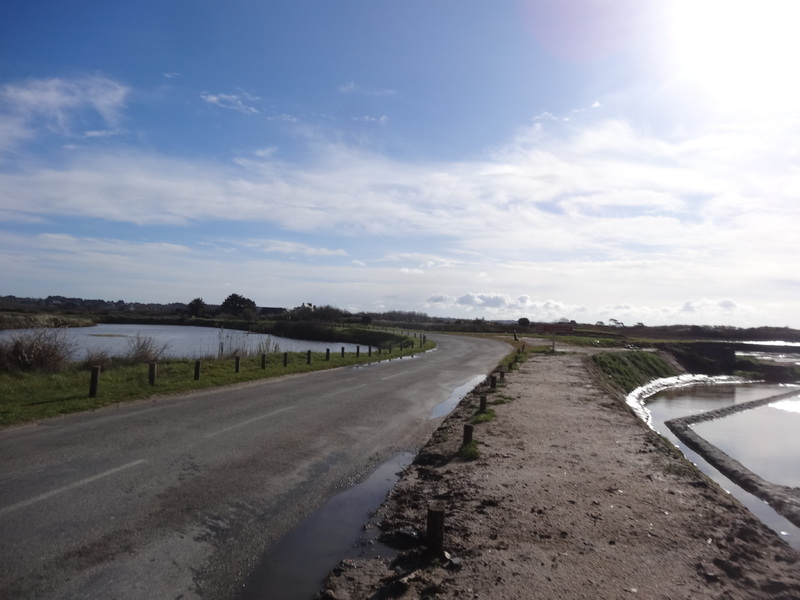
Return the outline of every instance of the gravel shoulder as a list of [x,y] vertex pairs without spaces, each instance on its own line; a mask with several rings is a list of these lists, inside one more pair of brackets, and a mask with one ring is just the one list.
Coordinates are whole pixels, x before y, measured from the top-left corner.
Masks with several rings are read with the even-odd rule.
[[[756,519],[743,506],[690,465],[626,408],[622,399],[610,396],[594,382],[579,350],[532,357],[504,379],[496,391],[476,390],[445,420],[403,476],[378,513],[382,540],[400,550],[393,558],[357,558],[345,561],[332,573],[319,597],[333,599],[409,599],[413,598],[548,599],[607,598],[800,599],[800,555]],[[424,538],[427,509],[434,504],[445,509],[445,548],[450,558],[428,559]],[[496,419],[473,427],[480,457],[470,462],[459,457],[464,424],[477,413],[480,393],[485,394]]]

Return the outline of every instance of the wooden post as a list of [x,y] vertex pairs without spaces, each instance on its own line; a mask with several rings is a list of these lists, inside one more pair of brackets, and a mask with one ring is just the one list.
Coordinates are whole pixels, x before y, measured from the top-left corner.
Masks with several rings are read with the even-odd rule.
[[284,352],[283,359],[283,366],[286,367],[287,367],[288,363],[288,352]]
[[240,372],[240,356],[236,355],[235,358],[235,372],[238,373]]
[[474,426],[470,424],[465,424],[463,434],[463,445],[465,446],[469,444],[473,441],[473,430]]
[[486,412],[487,404],[487,398],[485,395],[481,395],[480,398],[480,405],[479,412],[482,413]]
[[201,363],[200,359],[195,361],[194,372],[194,380],[197,380],[196,381],[200,379],[200,371]]
[[356,356],[357,358],[360,357],[360,347],[361,346],[357,345],[356,350]]
[[330,359],[330,348],[326,348],[326,359],[324,360],[329,361]]
[[428,508],[426,532],[426,536],[428,555],[432,558],[442,558],[444,555],[444,509],[439,506]]
[[368,356],[371,357],[372,355],[372,349],[371,345],[369,346],[368,347]]
[[311,350],[308,350],[307,353],[307,364],[311,365]]
[[505,376],[505,372],[504,370],[500,370],[499,373],[501,381],[502,380],[504,380]]
[[343,347],[341,347],[341,357],[344,358],[345,354],[345,348]]
[[154,361],[149,364],[149,370],[148,375],[149,381],[149,385],[154,386],[156,385],[157,369],[157,365]]
[[91,398],[97,397],[99,382],[99,378],[101,367],[99,366],[92,366],[91,369],[89,396]]
[[265,369],[266,369],[267,363],[267,357],[266,353],[262,353],[261,358],[261,366],[262,370]]
[[495,375],[491,375],[490,378],[490,387],[492,390],[496,389],[497,383],[497,378]]

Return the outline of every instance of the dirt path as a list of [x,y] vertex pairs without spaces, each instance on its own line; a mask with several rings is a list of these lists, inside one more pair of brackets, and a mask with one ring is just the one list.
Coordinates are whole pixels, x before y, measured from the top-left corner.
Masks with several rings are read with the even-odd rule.
[[[478,394],[470,394],[440,428],[406,473],[380,512],[383,537],[407,548],[394,559],[347,560],[330,578],[320,598],[339,599],[437,598],[482,599],[636,599],[800,599],[800,555],[754,518],[746,509],[680,458],[626,409],[622,401],[605,395],[594,384],[579,352],[534,357],[513,373],[487,399],[497,419],[474,427],[481,458],[470,462],[458,457],[465,422],[477,412]],[[452,558],[429,561],[423,546],[427,508],[437,502],[446,510],[444,547]]]

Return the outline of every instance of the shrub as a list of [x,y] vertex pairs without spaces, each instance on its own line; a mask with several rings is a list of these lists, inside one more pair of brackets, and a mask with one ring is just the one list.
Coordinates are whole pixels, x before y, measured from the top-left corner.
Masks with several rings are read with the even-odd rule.
[[158,346],[153,338],[137,334],[128,340],[128,350],[124,358],[131,362],[142,363],[140,362],[148,363],[157,361],[168,348],[168,344],[163,344],[162,346]]
[[17,370],[22,371],[41,371],[56,372],[66,367],[71,360],[75,351],[75,345],[62,329],[42,328],[27,332],[15,334],[9,340],[0,342],[0,369],[7,371]]

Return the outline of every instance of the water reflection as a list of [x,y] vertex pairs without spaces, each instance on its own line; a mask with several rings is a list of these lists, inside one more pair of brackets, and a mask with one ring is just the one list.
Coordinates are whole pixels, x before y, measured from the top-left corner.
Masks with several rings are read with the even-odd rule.
[[[786,393],[787,386],[760,384],[705,384],[661,391],[647,399],[646,407],[652,420],[652,427],[678,447],[687,458],[719,485],[734,496],[758,518],[777,533],[794,548],[800,550],[800,529],[776,512],[762,500],[740,488],[680,441],[665,425],[666,420],[705,412]],[[800,418],[794,420],[795,415],[769,405],[760,408],[741,412],[718,420],[705,422],[693,426],[696,432],[767,480],[780,484],[797,486],[798,468],[800,454],[799,439]],[[787,400],[792,408],[798,408],[800,398]],[[772,413],[759,412],[768,408]],[[787,426],[776,425],[776,420]],[[774,404],[782,404],[785,400]],[[763,464],[764,468],[755,464]]]
[[[281,352],[324,352],[328,347],[333,352],[340,351],[343,346],[348,354],[356,351],[356,344],[296,340],[269,335],[226,329],[203,327],[164,325],[127,325],[101,324],[92,327],[80,328],[68,328],[60,330],[76,345],[72,359],[76,361],[85,359],[89,353],[102,352],[115,356],[123,355],[129,350],[131,340],[137,336],[152,338],[157,347],[164,347],[163,358],[199,358],[237,352],[251,354],[274,350]],[[0,339],[8,338],[34,330],[0,330]]]

